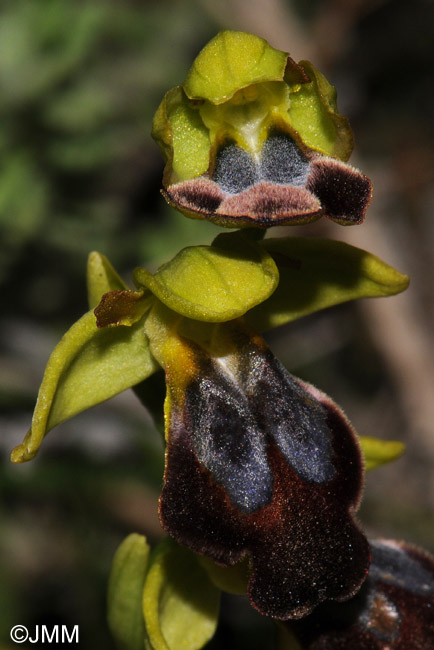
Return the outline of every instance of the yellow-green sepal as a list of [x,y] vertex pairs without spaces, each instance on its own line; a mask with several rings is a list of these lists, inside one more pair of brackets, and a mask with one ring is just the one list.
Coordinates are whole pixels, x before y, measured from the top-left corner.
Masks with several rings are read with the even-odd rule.
[[[275,49],[259,36],[237,31],[226,30],[219,33],[204,47],[195,60],[183,84],[167,92],[156,113],[153,123],[153,136],[167,160],[162,184],[167,191],[171,185],[203,176],[212,178],[220,148],[226,143],[234,143],[255,157],[259,156],[265,142],[272,130],[283,131],[293,138],[306,155],[316,152],[344,160],[348,159],[353,147],[353,136],[348,120],[338,113],[335,89],[310,62],[295,63],[286,52]],[[200,210],[181,210],[187,217],[198,219],[204,218]],[[178,209],[176,201],[172,203],[169,192],[165,198]]]
[[212,637],[216,628],[219,610],[220,590],[215,587],[200,564],[196,555],[187,549],[178,545],[170,539],[166,539],[157,549],[151,561],[143,592],[143,611],[146,627],[145,650],[200,650]]
[[214,104],[220,104],[227,101],[238,91],[250,85],[267,81],[281,81],[284,75],[288,54],[273,48],[263,39],[255,35],[237,31],[224,30],[220,32],[204,47],[196,58],[183,85],[185,92],[190,99],[204,99]]
[[162,302],[173,311],[192,319],[209,322],[223,322],[242,316],[250,309],[267,299],[275,290],[279,281],[278,270],[271,256],[254,242],[247,240],[237,233],[232,233],[227,236],[219,236],[211,246],[196,246],[183,249],[169,262],[165,264],[153,275],[147,270],[139,268],[132,273],[137,287],[146,287]]
[[[135,300],[133,317],[126,316],[120,325],[129,325],[129,327],[98,327],[96,315],[92,309],[84,315],[67,331],[50,356],[44,374],[32,420],[32,424],[23,441],[11,453],[12,462],[19,463],[31,460],[36,454],[46,434],[58,424],[91,407],[104,401],[144,380],[160,367],[149,350],[148,340],[144,332],[143,316],[151,304],[152,296],[142,294],[141,302]],[[88,299],[91,307],[99,303],[102,295],[111,291],[133,296],[138,292],[128,291],[125,284],[105,256],[93,251],[89,256],[87,270]]]
[[130,534],[121,544],[117,550],[113,559],[108,588],[108,625],[119,650],[144,650],[145,624],[142,609],[142,596],[149,560],[150,548],[145,537],[138,534]]
[[389,296],[402,292],[408,286],[409,278],[370,253],[342,242],[318,238],[288,238],[267,239],[259,243],[274,259],[278,267],[280,276],[279,286],[269,299],[247,313],[246,318],[256,329],[263,331],[286,323],[325,308],[358,298]]
[[305,144],[309,147],[327,155],[346,161],[350,157],[354,144],[352,131],[348,119],[337,112],[336,90],[318,70],[309,61],[303,61],[299,63],[304,69],[311,81],[300,85],[296,89],[290,96],[290,104],[288,112],[289,122],[298,133]]
[[208,130],[205,126],[198,111],[192,103],[186,96],[182,88],[178,86],[167,92],[158,108],[153,120],[152,136],[160,147],[167,162],[164,184],[172,183],[196,177],[206,172],[210,162],[210,138]]
[[387,463],[392,462],[402,456],[405,450],[405,444],[399,441],[389,441],[371,437],[360,436],[359,440],[364,457],[365,463],[365,470],[368,471]]
[[104,294],[110,291],[128,289],[128,287],[106,257],[99,252],[93,251],[88,255],[87,270],[87,287],[89,308],[92,309],[96,307]]
[[250,567],[249,560],[246,558],[237,564],[231,567],[226,567],[218,565],[210,558],[206,556],[197,556],[201,565],[207,572],[209,577],[216,587],[226,592],[237,595],[245,595],[247,591],[247,586],[250,575]]
[[93,311],[89,311],[68,330],[50,356],[39,392],[31,427],[23,442],[12,451],[11,458],[12,462],[20,463],[32,459],[36,454],[46,434],[58,424],[91,407],[104,401],[144,380],[159,367],[150,352],[142,320],[129,327],[106,328],[98,329]]

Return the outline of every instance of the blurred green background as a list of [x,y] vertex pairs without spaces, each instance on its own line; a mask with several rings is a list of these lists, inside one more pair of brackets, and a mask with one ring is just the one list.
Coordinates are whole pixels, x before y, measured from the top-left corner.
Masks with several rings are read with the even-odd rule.
[[[374,181],[374,199],[365,225],[349,229],[321,221],[309,227],[292,229],[290,234],[334,237],[370,250],[412,277],[411,288],[402,296],[343,305],[272,332],[267,340],[289,369],[332,395],[343,407],[361,434],[406,441],[409,450],[403,459],[368,476],[360,518],[370,534],[405,539],[434,551],[434,361],[432,335],[433,315],[434,211],[434,3],[429,0],[221,0],[0,0],[0,279],[2,294],[0,361],[0,446],[3,455],[0,536],[0,650],[12,648],[8,632],[13,625],[80,625],[80,649],[114,648],[105,624],[105,592],[111,557],[123,537],[136,530],[155,542],[161,538],[156,504],[161,483],[162,446],[151,421],[131,391],[62,425],[48,437],[37,459],[26,466],[10,466],[7,456],[27,431],[45,362],[62,333],[86,310],[85,265],[90,250],[102,251],[125,276],[138,264],[154,269],[188,243],[209,243],[218,229],[204,222],[189,221],[169,208],[159,194],[163,163],[150,134],[152,116],[166,90],[182,81],[195,55],[220,28],[251,30],[298,59],[310,58],[338,88],[339,109],[352,120],[357,146],[352,161]],[[273,647],[273,625],[250,610],[244,599],[224,598],[222,624],[210,648],[265,650]]]

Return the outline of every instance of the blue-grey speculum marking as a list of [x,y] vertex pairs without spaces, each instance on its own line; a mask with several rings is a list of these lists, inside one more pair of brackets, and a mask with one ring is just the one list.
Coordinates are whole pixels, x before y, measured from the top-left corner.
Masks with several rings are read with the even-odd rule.
[[269,136],[263,145],[258,162],[245,150],[233,143],[223,146],[217,154],[216,165],[212,178],[222,190],[231,194],[237,194],[260,182],[271,182],[284,185],[301,186],[305,184],[309,171],[309,162],[292,139],[287,134],[277,133]]

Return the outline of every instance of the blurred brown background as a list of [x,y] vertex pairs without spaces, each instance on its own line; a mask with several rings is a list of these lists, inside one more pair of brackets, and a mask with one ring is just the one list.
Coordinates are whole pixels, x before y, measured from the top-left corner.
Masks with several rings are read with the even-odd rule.
[[[88,251],[99,250],[126,276],[138,264],[154,268],[174,255],[182,245],[210,242],[217,230],[209,224],[187,220],[166,206],[159,193],[163,162],[150,136],[151,118],[166,90],[182,81],[195,55],[220,28],[252,31],[297,59],[311,59],[338,89],[339,109],[351,120],[357,143],[351,162],[373,178],[374,196],[365,225],[349,229],[321,221],[307,228],[292,228],[289,234],[333,237],[369,250],[412,277],[409,291],[397,297],[362,301],[327,310],[269,334],[270,345],[290,370],[328,392],[347,412],[360,434],[406,441],[408,449],[404,459],[368,474],[360,517],[369,534],[405,539],[434,551],[434,362],[433,347],[434,183],[434,3],[430,0],[221,0],[74,0],[1,0],[0,5],[0,275],[2,298],[0,358],[1,448],[4,455],[0,531],[0,650],[10,648],[9,631],[14,624],[80,624],[80,649],[113,648],[105,623],[105,589],[111,558],[122,537],[135,530],[156,541],[161,537],[156,511],[163,463],[160,437],[131,391],[62,425],[48,437],[37,459],[26,466],[10,466],[7,456],[27,430],[43,369],[49,354],[63,332],[86,310],[85,267]],[[243,600],[224,600],[222,627],[209,648],[273,648],[271,624],[249,610]]]

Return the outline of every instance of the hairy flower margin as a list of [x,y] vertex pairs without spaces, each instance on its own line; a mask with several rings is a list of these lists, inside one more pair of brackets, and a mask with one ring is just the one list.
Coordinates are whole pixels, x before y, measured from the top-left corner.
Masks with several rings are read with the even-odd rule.
[[[149,560],[149,548],[145,539],[133,534],[121,546],[114,561],[109,593],[109,625],[121,648],[171,650],[199,650],[215,632],[220,589],[248,594],[251,604],[263,614],[288,623],[282,628],[287,648],[326,649],[328,641],[309,635],[309,621],[326,607],[343,608],[368,594],[359,607],[358,632],[351,632],[355,650],[372,636],[375,650],[386,647],[374,621],[392,612],[392,632],[384,637],[392,650],[403,650],[404,621],[415,618],[414,593],[426,609],[411,641],[417,643],[432,632],[432,618],[425,597],[432,587],[432,559],[402,545],[402,552],[414,559],[395,563],[389,552],[368,543],[354,519],[363,484],[363,464],[368,469],[397,458],[403,451],[402,444],[358,437],[340,408],[319,390],[290,375],[273,356],[259,332],[347,300],[395,294],[405,289],[409,279],[369,253],[336,241],[301,238],[261,239],[250,229],[217,236],[211,245],[185,248],[154,274],[140,267],[133,274],[136,290],[129,289],[102,255],[91,253],[88,266],[89,311],[67,332],[49,359],[29,433],[11,455],[14,463],[32,459],[49,430],[66,419],[132,386],[146,403],[152,374],[163,367],[166,379],[165,421],[166,465],[159,512],[162,526],[170,536]],[[167,94],[155,116],[154,133],[167,159],[163,183],[165,197],[185,214],[227,226],[259,226],[304,223],[325,215],[345,225],[361,222],[372,193],[369,179],[345,163],[353,146],[348,122],[337,113],[334,90],[311,64],[295,62],[257,37],[237,32],[222,32],[199,54],[184,84]],[[424,566],[413,581],[405,574],[412,561]],[[383,582],[400,587],[398,596],[384,594]],[[346,627],[329,637],[338,645]],[[371,549],[374,563],[368,575]]]
[[303,650],[343,650],[365,648],[376,650],[426,650],[434,646],[434,558],[424,551],[408,544],[391,540],[371,540],[372,562],[368,578],[355,598],[341,605],[328,604],[319,607],[314,614],[299,622],[292,624],[289,631],[297,640]]
[[153,134],[167,160],[163,180],[163,194],[168,202],[189,217],[207,219],[221,226],[233,227],[254,226],[264,228],[276,225],[296,225],[312,222],[324,215],[344,226],[362,222],[373,192],[368,177],[346,163],[353,147],[353,136],[347,119],[338,113],[335,90],[315,67],[306,60],[296,64],[287,53],[274,49],[262,38],[241,32],[222,31],[198,55],[184,83],[166,94],[154,118]]

